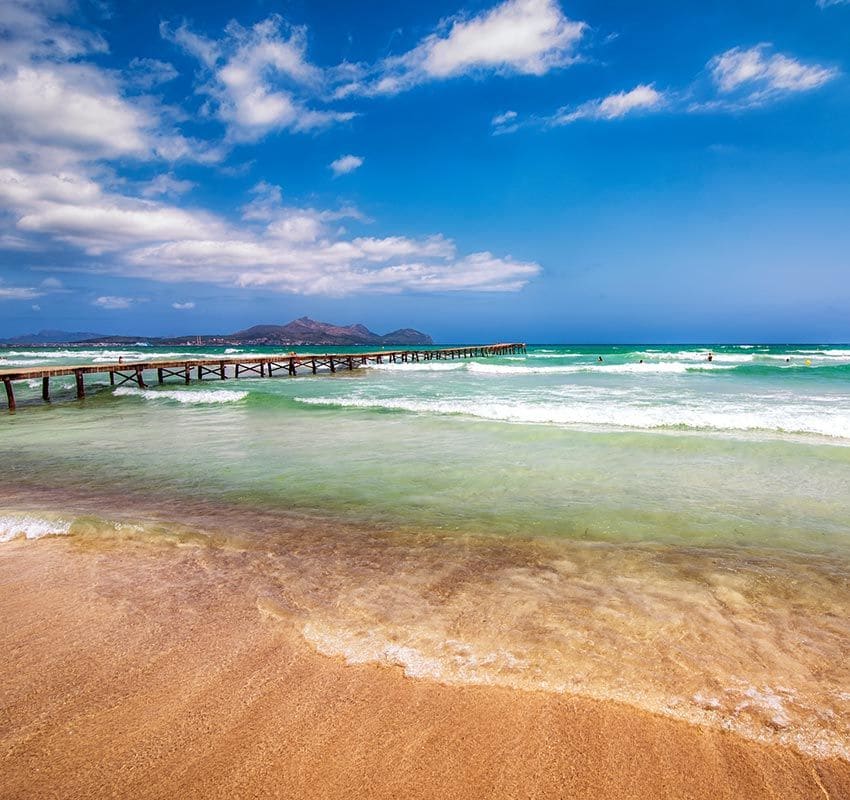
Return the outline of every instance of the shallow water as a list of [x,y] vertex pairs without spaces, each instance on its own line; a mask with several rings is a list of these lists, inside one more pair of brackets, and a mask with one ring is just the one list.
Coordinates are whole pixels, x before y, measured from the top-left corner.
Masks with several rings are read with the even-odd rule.
[[[0,541],[15,535],[69,535],[81,542],[143,538],[209,545],[213,565],[221,548],[245,552],[246,586],[269,608],[289,609],[306,639],[323,654],[402,666],[411,676],[602,696],[820,755],[850,755],[850,347],[718,347],[710,363],[703,347],[529,348],[528,356],[391,366],[317,377],[234,380],[110,390],[91,381],[87,400],[40,405],[37,385],[23,390],[18,414],[0,419],[0,455],[11,468],[0,505]],[[0,358],[70,364],[123,354],[17,348]],[[137,357],[179,357],[178,351],[146,348]]]

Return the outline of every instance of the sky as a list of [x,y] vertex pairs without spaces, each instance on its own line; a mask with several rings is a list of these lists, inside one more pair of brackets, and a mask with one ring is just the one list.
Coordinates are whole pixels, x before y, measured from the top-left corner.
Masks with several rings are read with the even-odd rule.
[[412,326],[443,342],[692,342],[850,342],[850,0],[748,0],[682,1],[433,0],[428,3],[243,0],[237,3],[121,0],[0,0],[0,337],[46,329],[153,336],[232,332],[258,323],[283,323],[303,315],[340,324],[361,322],[379,333]]

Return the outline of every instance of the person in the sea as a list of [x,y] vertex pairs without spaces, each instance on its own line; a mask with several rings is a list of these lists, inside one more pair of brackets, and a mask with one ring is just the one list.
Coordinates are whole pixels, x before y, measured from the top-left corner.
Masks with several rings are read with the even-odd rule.
[[603,362],[603,360],[602,356],[598,356],[597,362]]
[[713,354],[710,350],[707,357],[707,360],[710,362],[714,361],[713,360]]

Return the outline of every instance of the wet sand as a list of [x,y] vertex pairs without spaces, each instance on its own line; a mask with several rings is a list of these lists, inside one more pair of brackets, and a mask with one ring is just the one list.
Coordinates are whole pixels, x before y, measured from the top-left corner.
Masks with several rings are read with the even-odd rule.
[[406,678],[399,669],[351,665],[312,652],[297,631],[297,611],[245,593],[239,569],[227,579],[204,548],[132,545],[87,547],[58,539],[7,542],[0,550],[0,782],[2,798],[204,798],[265,797],[298,798],[549,798],[850,798],[850,764],[839,760],[815,761],[788,749],[759,745],[736,736],[641,712],[621,704],[498,688],[449,686]]

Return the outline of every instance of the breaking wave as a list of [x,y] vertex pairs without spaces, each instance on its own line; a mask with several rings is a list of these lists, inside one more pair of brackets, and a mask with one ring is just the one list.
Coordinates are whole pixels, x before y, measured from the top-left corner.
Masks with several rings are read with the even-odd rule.
[[248,391],[218,390],[205,391],[191,390],[180,391],[170,390],[140,389],[132,387],[119,387],[114,390],[113,395],[122,397],[126,396],[137,397],[147,400],[165,400],[185,404],[193,405],[234,403],[244,400],[248,395]]

